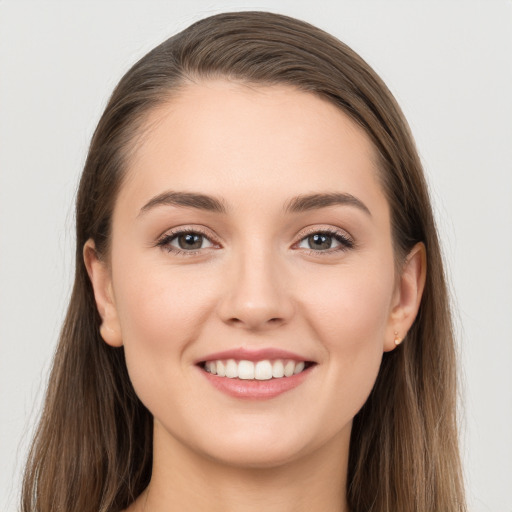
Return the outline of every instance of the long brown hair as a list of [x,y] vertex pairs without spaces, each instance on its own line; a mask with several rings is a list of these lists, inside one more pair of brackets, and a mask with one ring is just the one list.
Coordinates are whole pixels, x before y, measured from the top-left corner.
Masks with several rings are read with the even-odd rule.
[[379,156],[381,181],[390,206],[397,267],[416,242],[424,242],[427,253],[427,280],[418,316],[405,341],[396,350],[384,354],[380,372],[370,397],[354,419],[350,448],[347,490],[350,512],[460,512],[466,510],[459,457],[456,406],[455,354],[448,295],[434,220],[421,164],[405,119],[389,90],[365,61],[339,40],[308,24],[285,16],[262,12],[224,13],[199,21],[152,50],[127,72],[113,93],[93,137],[79,188],[76,207],[76,273],[73,291],[53,365],[42,418],[28,459],[22,497],[22,511],[54,512],[58,511],[101,512],[118,511],[128,506],[150,482],[152,462],[152,417],[134,393],[125,365],[123,349],[110,347],[99,337],[100,320],[82,257],[83,244],[92,237],[100,255],[107,255],[114,202],[122,182],[127,160],[148,114],[189,81],[219,77],[258,84],[287,84],[327,99],[356,121],[372,140]]

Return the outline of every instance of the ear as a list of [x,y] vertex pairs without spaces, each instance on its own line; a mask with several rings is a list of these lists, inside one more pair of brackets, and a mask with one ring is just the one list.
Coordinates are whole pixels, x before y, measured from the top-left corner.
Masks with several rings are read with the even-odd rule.
[[94,241],[90,238],[84,245],[83,252],[83,256],[86,268],[93,287],[95,299],[98,311],[102,320],[100,328],[100,333],[104,341],[108,344],[114,347],[119,347],[123,345],[119,321],[113,293],[111,273],[106,262],[101,259],[96,251]]
[[426,250],[424,244],[420,242],[415,245],[408,255],[404,264],[395,292],[384,345],[384,351],[391,351],[403,340],[411,327],[417,315],[419,308],[425,284],[426,274]]

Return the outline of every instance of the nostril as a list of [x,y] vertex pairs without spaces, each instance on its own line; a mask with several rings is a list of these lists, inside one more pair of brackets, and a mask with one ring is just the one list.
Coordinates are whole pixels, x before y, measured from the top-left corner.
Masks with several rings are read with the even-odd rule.
[[242,325],[247,324],[249,327],[253,323],[262,326],[266,324],[269,325],[274,325],[282,323],[285,319],[278,317],[269,318],[268,320],[263,320],[251,319],[249,318],[245,321],[241,319],[236,317],[231,317],[227,322],[233,325]]

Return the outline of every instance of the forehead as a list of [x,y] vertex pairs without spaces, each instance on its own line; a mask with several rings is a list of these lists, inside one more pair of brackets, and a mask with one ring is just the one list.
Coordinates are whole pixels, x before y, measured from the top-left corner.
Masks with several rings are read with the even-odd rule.
[[382,195],[377,177],[376,153],[370,140],[362,128],[332,103],[315,95],[289,86],[277,85],[268,86],[245,84],[223,80],[216,80],[186,85],[168,101],[149,114],[142,137],[128,164],[127,177],[119,198],[130,196],[130,203],[137,203],[166,189],[191,191],[225,197],[236,202],[237,196],[244,204],[249,199],[282,201],[284,197],[313,192],[341,191],[363,196]]

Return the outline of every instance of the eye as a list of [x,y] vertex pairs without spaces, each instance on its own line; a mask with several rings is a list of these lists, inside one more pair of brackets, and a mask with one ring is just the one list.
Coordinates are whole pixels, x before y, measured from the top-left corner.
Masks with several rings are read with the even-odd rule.
[[189,233],[184,233],[174,236],[172,240],[168,243],[172,246],[177,246],[181,249],[188,250],[194,250],[210,246],[212,246],[211,242],[203,235],[198,233],[191,232]]
[[344,234],[338,231],[322,230],[313,232],[302,238],[298,244],[299,248],[307,249],[316,252],[329,252],[329,253],[346,250],[351,248],[354,246],[354,242]]
[[158,241],[157,246],[161,247],[170,252],[181,253],[186,253],[193,254],[202,249],[213,247],[214,245],[206,235],[196,230],[182,230],[180,231],[174,231],[166,234]]

